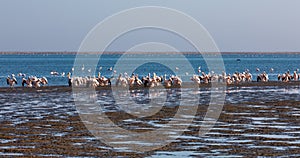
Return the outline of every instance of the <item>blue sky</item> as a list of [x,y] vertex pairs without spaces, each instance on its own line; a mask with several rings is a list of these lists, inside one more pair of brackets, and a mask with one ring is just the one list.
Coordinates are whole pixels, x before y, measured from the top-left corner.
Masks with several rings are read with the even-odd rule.
[[[209,0],[205,1],[197,0],[150,0],[146,1],[140,0],[109,0],[105,1],[95,0],[83,0],[79,1],[75,0],[0,0],[0,51],[77,51],[81,42],[89,31],[98,23],[107,17],[122,10],[142,6],[161,6],[176,9],[190,15],[201,23],[209,32],[215,41],[221,51],[300,51],[300,0],[250,0],[246,1],[236,0]],[[132,41],[127,39],[109,48],[113,51],[121,51],[127,48]],[[189,47],[179,42],[178,48],[188,51]],[[143,37],[147,38],[147,32],[143,32]]]

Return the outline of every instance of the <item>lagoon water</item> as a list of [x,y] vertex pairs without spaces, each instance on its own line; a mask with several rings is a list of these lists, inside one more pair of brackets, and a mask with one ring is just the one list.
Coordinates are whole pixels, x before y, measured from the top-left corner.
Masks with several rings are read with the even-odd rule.
[[[8,55],[2,54],[0,57],[0,87],[7,86],[5,80],[8,75],[22,73],[28,76],[47,77],[49,81],[49,85],[67,85],[67,78],[60,75],[56,76],[49,75],[51,71],[55,71],[59,73],[65,73],[72,72],[76,55],[72,54],[20,54]],[[222,55],[225,67],[227,73],[231,74],[237,71],[242,72],[248,69],[253,74],[254,78],[259,73],[265,71],[268,73],[271,80],[277,80],[277,74],[286,72],[288,70],[293,71],[300,68],[300,54],[250,54],[226,54]],[[118,54],[106,54],[101,56],[97,66],[89,65],[84,65],[86,71],[91,68],[96,68],[95,73],[96,77],[99,72],[107,77],[113,77],[113,72],[108,70],[111,66],[113,68],[122,55]],[[191,64],[194,70],[193,72],[198,73],[198,67],[200,66],[202,71],[208,72],[206,62],[201,55],[192,54],[188,54],[183,58],[179,58],[178,56],[170,55],[170,58],[164,59],[166,58],[160,59],[164,62],[172,62],[176,64],[170,69],[174,69],[177,63],[182,63],[182,61],[187,59]],[[173,72],[167,67],[157,63],[147,63],[149,64],[140,65],[134,72],[140,76],[144,76],[150,73],[156,72],[157,75],[172,74],[176,74],[180,76],[186,76],[187,74],[181,71],[181,66],[178,72]],[[133,63],[137,60],[145,59],[154,57],[150,54],[145,54],[141,55],[132,55],[128,57],[125,62],[126,63],[125,67]],[[99,60],[92,55],[86,55],[86,61],[97,61]],[[256,72],[256,68],[260,68],[260,72]],[[16,77],[20,82],[22,77]],[[155,58],[160,58],[160,56],[156,54]],[[116,70],[118,75],[120,71]],[[271,67],[274,71],[270,71]],[[188,76],[192,75],[191,72]],[[81,66],[77,65],[81,68]],[[102,67],[102,69],[98,68]]]

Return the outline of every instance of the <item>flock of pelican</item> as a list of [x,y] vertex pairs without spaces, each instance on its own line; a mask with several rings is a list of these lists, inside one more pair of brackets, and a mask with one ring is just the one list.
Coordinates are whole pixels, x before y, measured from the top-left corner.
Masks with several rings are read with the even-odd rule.
[[[68,74],[69,80],[69,86],[73,86],[78,87],[82,86],[93,87],[99,87],[108,86],[112,85],[112,81],[116,80],[115,81],[115,86],[120,87],[150,87],[163,86],[167,88],[172,87],[176,87],[181,86],[183,81],[179,76],[173,75],[169,75],[159,76],[154,73],[151,76],[150,72],[147,76],[140,77],[136,74],[129,75],[126,73],[122,74],[121,72],[118,77],[114,78],[115,77],[107,78],[99,73],[97,77],[74,77],[72,78],[70,74]],[[193,82],[199,85],[202,84],[207,84],[211,82],[222,82],[228,84],[236,84],[244,82],[251,82],[253,81],[252,77],[254,76],[247,70],[243,72],[236,72],[231,75],[224,72],[221,74],[216,74],[213,72],[208,73],[202,72],[200,76],[195,74],[189,79]],[[300,78],[300,72],[298,75],[296,70],[292,76],[288,71],[283,74],[278,74],[278,80],[282,80],[284,82],[288,82],[293,80],[297,82]],[[269,75],[265,72],[261,72],[263,73],[258,74],[256,78],[256,82],[269,82]]]
[[288,82],[294,80],[294,81],[298,81],[300,78],[300,73],[297,73],[297,70],[292,73],[294,74],[290,74],[290,71],[285,72],[287,73],[282,74],[278,74],[278,81],[281,80],[284,82]]
[[182,82],[182,80],[177,76],[172,75],[167,78],[167,75],[162,76],[158,76],[154,73],[153,73],[152,77],[150,73],[146,76],[144,76],[140,78],[137,74],[133,74],[129,76],[127,73],[122,74],[122,73],[115,79],[114,77],[110,78],[103,76],[102,77],[100,73],[99,72],[98,77],[70,77],[70,73],[68,74],[69,82],[69,86],[73,86],[78,87],[82,86],[93,87],[99,87],[108,86],[112,85],[112,81],[116,79],[115,84],[118,87],[152,87],[159,86],[161,85],[166,87],[177,86],[181,86]]
[[[37,88],[42,86],[40,85],[44,85],[48,84],[48,81],[46,77],[37,78],[36,76],[29,76],[26,80],[25,75],[21,75],[23,76],[22,81],[22,86],[25,87],[23,86],[29,87],[33,87]],[[10,75],[12,76],[8,76],[6,80],[7,80],[7,85],[11,86],[9,87],[14,87],[14,85],[18,83],[16,78],[14,74]]]
[[[128,75],[127,73],[120,73],[118,77],[111,77],[109,78],[101,75],[100,71],[97,77],[71,77],[70,71],[67,75],[68,79],[68,85],[76,87],[96,87],[111,86],[113,81],[117,87],[150,87],[163,86],[167,88],[170,87],[180,87],[183,81],[179,76],[173,75],[167,75],[159,76],[155,73],[140,77],[139,75],[135,74]],[[237,84],[243,82],[252,82],[252,75],[248,69],[243,72],[236,72],[232,74],[226,74],[226,72],[222,72],[222,74],[217,74],[212,71],[212,72],[207,73],[199,71],[198,75],[195,74],[189,79],[193,82],[197,84],[207,84],[211,82],[222,82],[228,84]],[[22,77],[22,87],[34,87],[36,88],[47,85],[48,81],[46,77],[39,78],[34,76],[29,76],[27,79],[25,74],[17,74]],[[300,78],[300,74],[298,70],[295,70],[292,74],[288,71],[282,74],[278,74],[278,81],[286,82],[293,81],[298,81]],[[256,82],[268,82],[269,80],[268,74],[266,72],[262,72],[256,76]],[[17,80],[14,74],[7,77],[7,83],[10,87],[14,87],[15,84],[17,84]],[[260,71],[257,67],[256,71]]]
[[225,82],[226,84],[230,84],[244,82],[251,82],[252,80],[252,74],[248,71],[246,71],[242,73],[236,72],[233,74],[232,75],[228,74],[228,75],[224,72],[221,73],[223,74],[215,74],[214,72],[206,74],[207,73],[202,72],[202,75],[196,75],[194,74],[191,79],[194,83],[200,84],[202,83],[207,84],[210,82]]

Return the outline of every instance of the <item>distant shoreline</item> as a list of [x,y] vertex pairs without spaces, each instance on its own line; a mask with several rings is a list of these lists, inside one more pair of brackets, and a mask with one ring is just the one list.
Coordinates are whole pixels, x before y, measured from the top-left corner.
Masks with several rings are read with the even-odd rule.
[[[61,55],[67,54],[65,55],[75,55],[78,53],[76,52],[50,52],[44,51],[46,52],[0,52],[0,55],[27,55],[25,54],[32,55],[48,54]],[[300,52],[221,52],[221,54],[300,54]],[[200,54],[197,52],[132,52],[129,54]],[[124,52],[104,52],[103,54],[112,54],[120,55],[126,53]],[[82,55],[82,53],[87,54],[101,54],[98,52],[81,52]],[[213,52],[212,53],[213,55]]]

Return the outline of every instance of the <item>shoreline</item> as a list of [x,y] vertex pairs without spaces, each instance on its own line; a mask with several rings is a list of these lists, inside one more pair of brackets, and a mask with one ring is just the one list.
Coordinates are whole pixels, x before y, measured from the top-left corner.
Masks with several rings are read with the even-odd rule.
[[[37,88],[21,87],[12,87],[14,88],[6,87],[0,87],[0,93],[28,93],[35,92],[39,93],[39,92],[43,93],[52,92],[71,92],[74,90],[91,90],[91,88],[81,87],[75,87],[73,88],[66,85],[58,85],[56,86],[46,86]],[[259,82],[251,81],[253,82],[246,82],[235,84],[226,85],[226,87],[239,87],[237,88],[244,87],[283,87],[296,86],[300,86],[300,81],[283,82],[279,81]],[[114,87],[114,90],[128,90],[129,88],[122,88],[118,88],[114,86],[105,86],[103,87],[99,87],[93,88],[97,91],[106,90],[110,90]],[[167,88],[165,89],[180,88],[196,88],[196,86],[191,82],[187,82],[189,83],[185,83],[180,87],[173,87]],[[200,83],[199,88],[209,88],[213,85],[210,83],[208,84],[201,84]],[[224,83],[214,83],[214,87],[224,87]],[[132,89],[136,90],[139,89],[148,89],[150,88],[148,87],[134,87],[129,89]],[[149,89],[160,89],[165,88],[161,86],[160,86],[158,87],[154,87]]]
[[[15,51],[9,51],[5,52],[0,52],[0,55],[51,55],[75,55],[79,52],[71,52],[73,51],[67,52],[57,52],[53,51],[37,52],[25,52],[19,51],[21,52]],[[263,54],[300,54],[300,52],[284,52],[281,51],[277,52],[219,52],[223,55],[230,54],[258,54],[256,55]],[[130,54],[169,54],[187,54],[185,55],[192,54],[199,54],[199,52],[130,52]],[[115,52],[103,52],[103,54],[117,55],[121,55],[125,53],[126,52],[117,51]],[[81,53],[80,54],[84,53],[85,54],[99,54],[99,52],[80,52]],[[215,52],[211,52],[212,54]]]

